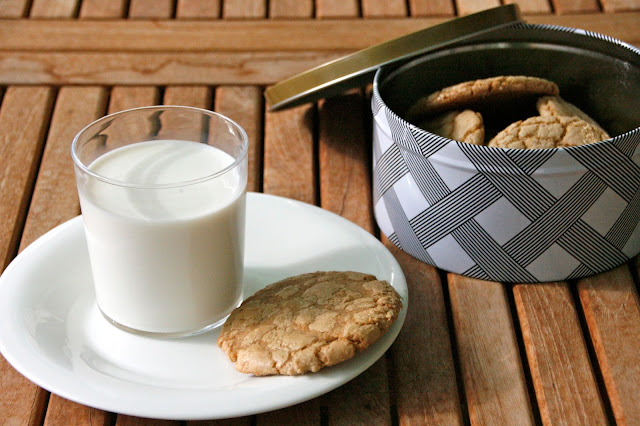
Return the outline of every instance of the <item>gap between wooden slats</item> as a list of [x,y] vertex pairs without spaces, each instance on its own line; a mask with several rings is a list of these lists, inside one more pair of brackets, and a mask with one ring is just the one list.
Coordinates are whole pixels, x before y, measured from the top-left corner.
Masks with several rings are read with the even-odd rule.
[[514,297],[529,365],[542,421],[547,424],[581,424],[590,423],[603,424],[607,422],[604,405],[600,395],[575,306],[567,283],[546,283],[544,284],[518,284],[513,287]]
[[448,277],[448,284],[457,345],[470,420],[472,424],[516,424],[521,425],[534,424],[534,420],[512,320],[507,295],[502,283],[478,280],[450,273]]
[[638,351],[640,347],[640,302],[629,266],[625,264],[607,272],[580,280],[576,286],[590,336],[615,419],[620,424],[640,424],[640,405],[637,400],[640,395],[640,355]]
[[[0,177],[0,220],[3,225],[0,229],[0,271],[2,271],[13,258],[17,251],[41,158],[50,118],[55,93],[53,89],[48,87],[9,87],[4,95],[0,112],[0,169],[3,173]],[[14,370],[4,358],[0,356],[0,391],[3,396],[0,402],[0,411],[3,415],[3,420],[16,424],[41,424],[48,394]]]

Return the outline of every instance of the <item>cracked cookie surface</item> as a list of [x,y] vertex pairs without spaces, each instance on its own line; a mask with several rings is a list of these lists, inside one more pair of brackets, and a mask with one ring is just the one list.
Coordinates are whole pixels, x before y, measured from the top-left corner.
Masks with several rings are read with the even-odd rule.
[[453,109],[473,108],[481,105],[489,105],[514,100],[521,102],[523,98],[529,96],[558,95],[560,90],[556,84],[548,80],[536,77],[526,76],[498,76],[489,78],[468,81],[444,88],[420,99],[409,108],[406,115],[408,121],[414,121],[421,117]]
[[462,142],[480,145],[484,144],[485,131],[481,114],[470,110],[452,111],[424,121],[419,127],[430,132],[444,137]]
[[493,147],[520,149],[538,149],[577,146],[600,141],[609,138],[605,131],[577,117],[559,116],[535,116],[522,121],[515,122],[499,133],[487,145]]
[[593,119],[578,107],[566,101],[558,96],[545,96],[538,99],[536,106],[538,111],[541,116],[562,116],[577,117],[585,121],[599,129],[604,134],[608,137],[604,138],[607,139],[610,137],[605,130]]
[[277,374],[296,375],[313,372],[352,358],[356,352],[364,350],[385,333],[398,316],[402,306],[400,297],[393,287],[385,281],[380,281],[371,275],[355,272],[316,272],[288,278],[270,285],[246,299],[240,307],[233,311],[225,323],[218,339],[218,345],[235,364],[238,371],[260,376]]

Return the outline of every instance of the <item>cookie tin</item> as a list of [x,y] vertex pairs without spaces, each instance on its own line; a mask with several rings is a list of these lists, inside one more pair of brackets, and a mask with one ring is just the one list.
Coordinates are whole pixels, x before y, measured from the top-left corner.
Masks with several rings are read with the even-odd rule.
[[[577,29],[521,23],[427,54],[401,66],[384,66],[375,75],[372,95],[374,214],[381,231],[396,245],[420,260],[448,271],[485,280],[513,282],[540,282],[575,279],[610,269],[636,256],[640,249],[640,50],[616,39]],[[545,78],[557,83],[564,99],[577,105],[602,125],[613,136],[608,140],[576,147],[533,150],[502,149],[457,142],[425,131],[402,119],[408,107],[421,96],[455,83],[499,75],[527,75]]]

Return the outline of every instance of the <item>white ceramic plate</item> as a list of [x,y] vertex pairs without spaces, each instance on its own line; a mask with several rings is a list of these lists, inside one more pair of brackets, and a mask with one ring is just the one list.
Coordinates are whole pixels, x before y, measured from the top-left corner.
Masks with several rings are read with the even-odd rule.
[[132,335],[109,324],[98,311],[94,296],[82,221],[79,216],[50,231],[18,255],[0,278],[0,351],[18,371],[43,388],[76,402],[114,412],[145,417],[179,419],[213,419],[255,414],[288,406],[319,396],[351,380],[375,362],[395,340],[405,318],[408,299],[406,280],[396,260],[379,241],[349,221],[317,207],[284,198],[250,193],[247,200],[247,218],[245,284],[246,297],[270,283],[292,275],[319,270],[353,270],[373,274],[390,282],[403,297],[404,307],[398,319],[387,333],[370,348],[348,361],[313,374],[295,377],[256,377],[239,373],[216,345],[217,330],[193,337],[180,339],[156,339]]

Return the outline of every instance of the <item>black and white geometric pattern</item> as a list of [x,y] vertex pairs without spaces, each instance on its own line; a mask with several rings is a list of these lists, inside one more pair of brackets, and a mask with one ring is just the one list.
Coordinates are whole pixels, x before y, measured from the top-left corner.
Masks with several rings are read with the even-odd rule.
[[520,282],[539,282],[572,279],[604,271],[624,262],[640,253],[640,128],[603,142],[576,147],[545,150],[514,150],[490,148],[457,142],[431,134],[412,125],[393,113],[383,102],[378,91],[376,76],[372,100],[374,119],[373,153],[374,183],[374,212],[379,227],[394,244],[422,261],[448,271],[486,280]]

